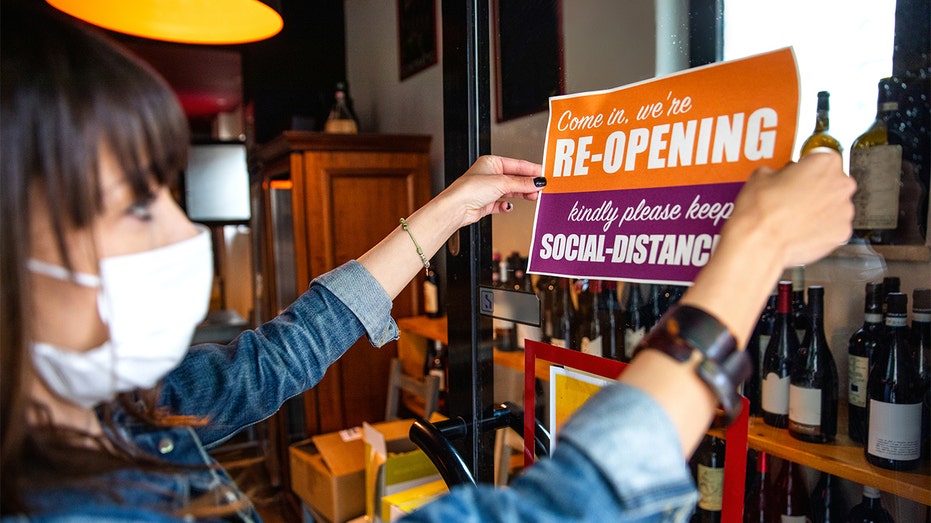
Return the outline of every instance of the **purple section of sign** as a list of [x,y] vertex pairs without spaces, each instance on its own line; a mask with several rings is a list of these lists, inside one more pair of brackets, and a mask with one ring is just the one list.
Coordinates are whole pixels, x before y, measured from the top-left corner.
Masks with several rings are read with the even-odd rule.
[[587,278],[689,283],[706,263],[717,240],[717,236],[733,209],[733,202],[743,183],[727,183],[697,186],[671,187],[578,193],[541,194],[533,243],[530,254],[529,270],[538,273]]

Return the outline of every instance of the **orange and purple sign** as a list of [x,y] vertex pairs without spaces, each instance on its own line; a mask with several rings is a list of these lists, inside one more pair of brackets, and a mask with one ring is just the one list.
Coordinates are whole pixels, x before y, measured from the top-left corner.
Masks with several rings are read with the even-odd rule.
[[799,84],[795,58],[791,48],[711,65],[615,89],[555,97],[551,98],[543,168],[548,183],[537,203],[528,272],[558,276],[648,282],[688,283],[707,262],[717,242],[720,230],[730,215],[736,195],[753,170],[761,166],[780,167],[791,161],[798,116]]

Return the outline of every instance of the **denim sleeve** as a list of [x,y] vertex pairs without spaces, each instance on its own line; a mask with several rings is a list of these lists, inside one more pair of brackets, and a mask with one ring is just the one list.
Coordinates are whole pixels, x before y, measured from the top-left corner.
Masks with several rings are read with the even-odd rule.
[[660,406],[649,396],[638,389],[622,384],[612,384],[588,401],[563,427],[551,458],[539,460],[506,488],[464,486],[453,489],[451,493],[408,516],[404,522],[482,521],[513,522],[523,521],[551,522],[686,522],[693,511],[697,496],[674,426]]
[[245,331],[227,345],[203,344],[192,347],[183,362],[164,379],[160,402],[175,413],[203,417],[208,423],[197,430],[206,447],[217,445],[243,428],[271,416],[286,400],[311,388],[321,380],[327,368],[364,334],[376,348],[398,338],[398,329],[390,314],[392,301],[382,287],[358,262],[351,261],[313,280],[308,290],[278,316],[254,330]]

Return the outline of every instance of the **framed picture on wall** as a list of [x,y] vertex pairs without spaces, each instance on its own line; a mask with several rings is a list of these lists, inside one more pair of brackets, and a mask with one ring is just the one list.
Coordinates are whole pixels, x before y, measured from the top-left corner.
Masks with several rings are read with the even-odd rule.
[[561,0],[538,0],[532,2],[495,0],[493,5],[497,105],[497,121],[502,122],[548,109],[548,97],[564,93],[561,18]]
[[397,0],[398,18],[398,38],[400,79],[403,80],[437,63],[438,59],[435,0]]

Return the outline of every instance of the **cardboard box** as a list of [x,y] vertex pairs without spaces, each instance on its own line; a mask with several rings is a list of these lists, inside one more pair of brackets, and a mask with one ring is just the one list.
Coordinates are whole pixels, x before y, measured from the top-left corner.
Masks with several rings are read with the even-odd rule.
[[361,430],[357,428],[317,436],[295,443],[289,448],[290,462],[291,489],[308,507],[314,514],[334,523],[343,523],[364,514],[366,510],[365,495],[365,456]]
[[414,420],[398,420],[371,425],[363,424],[365,465],[365,512],[370,522],[382,522],[382,498],[441,479],[437,469],[425,454],[409,440],[409,432]]

